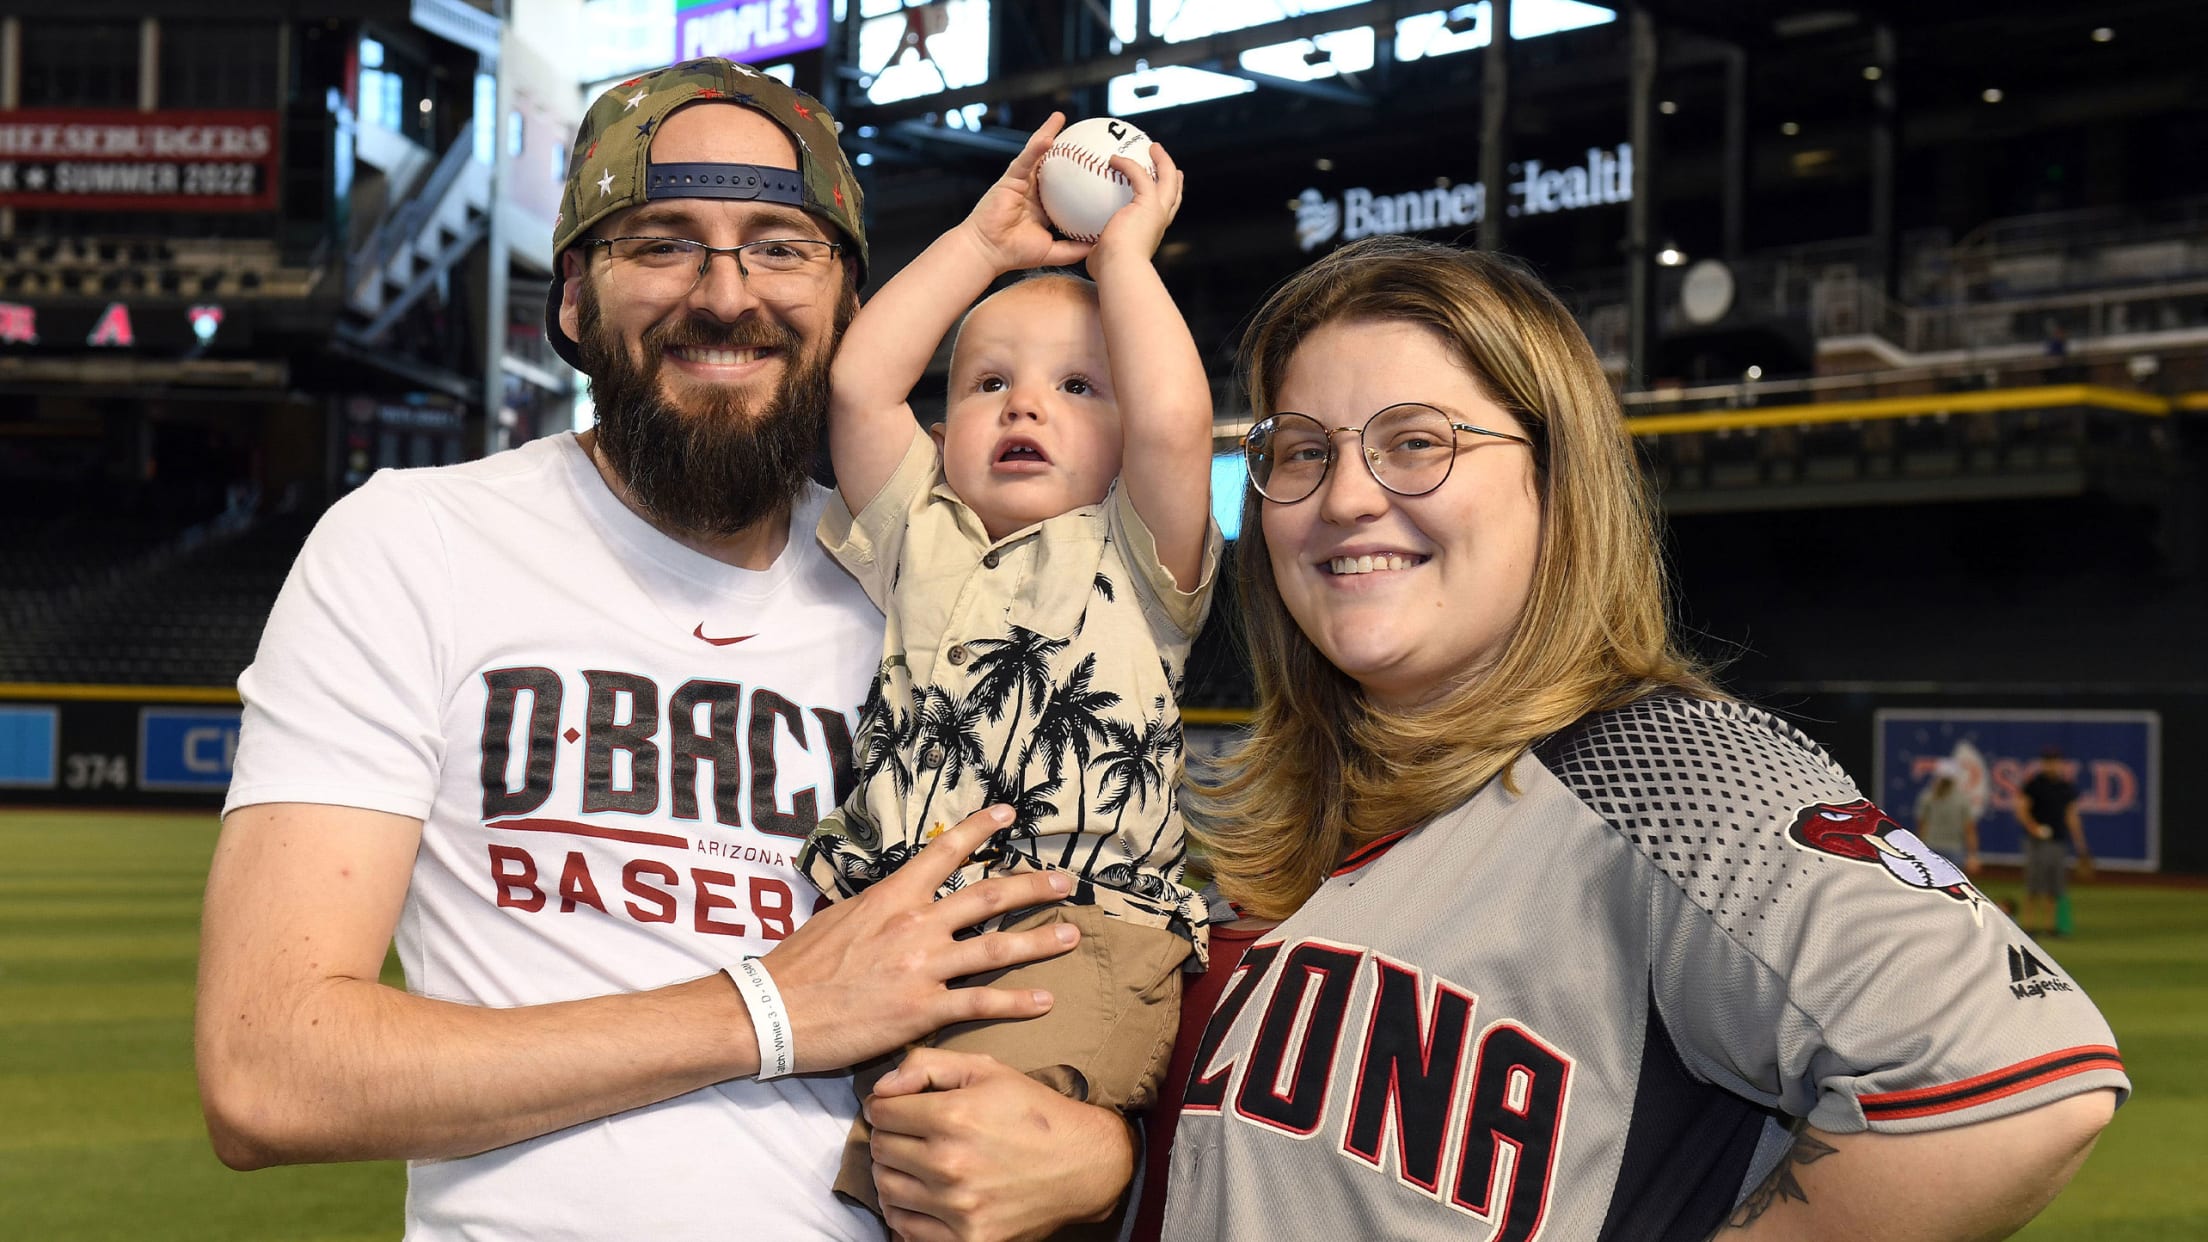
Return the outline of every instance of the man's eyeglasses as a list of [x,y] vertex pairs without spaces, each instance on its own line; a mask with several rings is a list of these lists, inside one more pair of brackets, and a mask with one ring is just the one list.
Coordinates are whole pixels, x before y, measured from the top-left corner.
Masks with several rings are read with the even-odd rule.
[[1265,499],[1282,504],[1296,503],[1312,495],[1322,483],[1336,455],[1334,437],[1343,431],[1358,433],[1361,454],[1376,483],[1400,496],[1419,496],[1436,490],[1450,475],[1464,436],[1487,437],[1532,446],[1530,438],[1460,422],[1430,405],[1407,403],[1388,407],[1372,415],[1361,427],[1328,428],[1307,414],[1279,412],[1256,423],[1241,440],[1251,483]]
[[833,269],[842,246],[836,242],[794,238],[758,240],[729,247],[716,247],[683,238],[633,236],[585,240],[581,245],[606,248],[627,283],[643,296],[670,299],[686,295],[702,278],[715,255],[734,256],[740,275],[755,296],[768,299],[803,296],[816,290]]

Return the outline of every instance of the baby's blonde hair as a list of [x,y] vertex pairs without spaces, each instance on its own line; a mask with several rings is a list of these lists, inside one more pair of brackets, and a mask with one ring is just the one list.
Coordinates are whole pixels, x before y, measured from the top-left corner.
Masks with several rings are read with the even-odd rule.
[[1043,268],[1024,272],[977,301],[960,319],[953,333],[949,372],[953,390],[957,387],[961,361],[960,349],[967,323],[980,310],[994,300],[1030,286],[1048,284],[1083,300],[1094,310],[1101,308],[1095,282],[1074,270],[1058,268]]

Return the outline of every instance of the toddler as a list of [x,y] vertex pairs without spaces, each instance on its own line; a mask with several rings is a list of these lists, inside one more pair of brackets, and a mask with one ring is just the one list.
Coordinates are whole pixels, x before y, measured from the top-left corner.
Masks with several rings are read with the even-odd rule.
[[[848,897],[894,869],[946,826],[991,803],[1013,806],[1017,818],[949,882],[953,888],[994,872],[1058,868],[1077,881],[1066,902],[1001,918],[1015,929],[1070,921],[1083,937],[1066,956],[971,981],[1047,988],[1055,1002],[1044,1018],[951,1027],[931,1043],[990,1055],[1076,1098],[1124,1111],[1149,1103],[1174,1042],[1182,964],[1205,949],[1202,902],[1180,883],[1185,848],[1176,799],[1183,750],[1176,694],[1186,654],[1205,617],[1222,540],[1210,519],[1211,395],[1195,343],[1150,260],[1179,203],[1183,177],[1160,147],[1150,148],[1157,175],[1115,158],[1134,192],[1093,245],[1054,238],[1038,197],[1037,166],[1064,121],[1053,115],[971,213],[870,298],[847,331],[833,367],[830,442],[842,506],[830,505],[819,536],[887,614],[883,658],[856,742],[857,788],[809,838],[799,863],[830,897]],[[1095,279],[1037,273],[983,300],[957,325],[945,422],[922,433],[905,398],[957,317],[1002,274],[1081,260]],[[877,1210],[863,1119],[855,1128],[836,1190]],[[861,1098],[892,1063],[861,1069]]]

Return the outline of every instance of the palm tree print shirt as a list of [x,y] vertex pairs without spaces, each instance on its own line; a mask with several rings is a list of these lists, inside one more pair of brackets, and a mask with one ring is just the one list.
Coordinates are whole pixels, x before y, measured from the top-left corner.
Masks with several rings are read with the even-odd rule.
[[825,893],[848,897],[897,867],[942,829],[993,802],[1015,806],[1018,819],[949,883],[955,888],[991,873],[1043,868],[1070,871],[1080,880],[1070,900],[1187,935],[1202,953],[1203,902],[1181,883],[1186,846],[1176,799],[1184,749],[1176,697],[1187,653],[1206,616],[1223,542],[1213,525],[1198,586],[1184,593],[1159,561],[1152,535],[1116,483],[1101,504],[1079,508],[992,541],[979,518],[948,486],[932,439],[919,430],[894,476],[855,519],[838,500],[822,515],[819,537],[885,612],[884,653],[854,746],[858,784],[839,812],[821,821],[800,860]]

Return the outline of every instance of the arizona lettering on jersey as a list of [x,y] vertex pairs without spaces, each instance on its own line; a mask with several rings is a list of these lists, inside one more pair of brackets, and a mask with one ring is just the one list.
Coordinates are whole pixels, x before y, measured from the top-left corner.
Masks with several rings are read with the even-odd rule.
[[1960,879],[1929,867],[1914,844],[1807,739],[1765,713],[1736,704],[1661,696],[1590,716],[1544,742],[1461,807],[1355,856],[1234,966],[1198,1044],[1171,1155],[1163,1236],[1181,1242],[1311,1236],[1533,1242],[1700,1242],[1785,1149],[1785,1127],[1796,1118],[1833,1133],[1921,1131],[2000,1117],[2092,1088],[2129,1089],[2107,1025],[2080,990],[2037,986],[2060,968]]
[[1322,1138],[1338,1155],[1391,1178],[1407,1193],[1436,1200],[1490,1225],[1497,1242],[1523,1242],[1539,1232],[1565,1120],[1572,1061],[1537,1035],[1506,1019],[1478,1031],[1478,997],[1470,990],[1368,950],[1316,941],[1267,941],[1250,947],[1202,1036],[1182,1115],[1221,1113],[1301,1139]]

